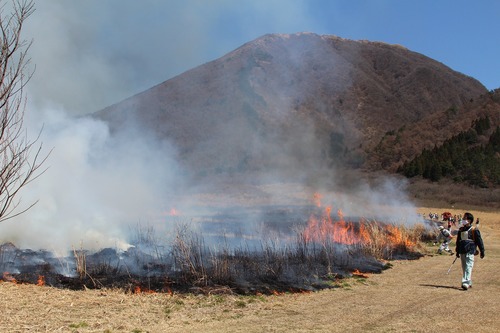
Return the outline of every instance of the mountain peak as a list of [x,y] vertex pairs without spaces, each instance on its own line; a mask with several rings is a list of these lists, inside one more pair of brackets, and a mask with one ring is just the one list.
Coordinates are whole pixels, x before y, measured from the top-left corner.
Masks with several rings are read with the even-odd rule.
[[127,119],[144,130],[170,141],[178,147],[184,163],[197,173],[243,172],[261,170],[313,172],[339,164],[355,167],[366,167],[372,153],[387,132],[413,126],[433,115],[453,107],[459,110],[471,100],[487,92],[486,88],[476,80],[455,71],[432,59],[398,45],[366,41],[356,41],[330,35],[301,32],[292,34],[268,34],[247,43],[220,58],[197,67],[126,100],[98,112],[97,116],[108,121],[115,131],[124,126]]

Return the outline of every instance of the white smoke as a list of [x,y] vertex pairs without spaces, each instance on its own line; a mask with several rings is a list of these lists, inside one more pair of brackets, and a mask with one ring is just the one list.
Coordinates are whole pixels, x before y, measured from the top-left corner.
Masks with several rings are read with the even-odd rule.
[[[11,241],[21,248],[40,248],[61,252],[82,246],[86,249],[98,249],[106,247],[127,248],[131,226],[138,223],[157,223],[162,217],[162,211],[169,207],[168,194],[180,183],[176,180],[177,170],[174,150],[166,144],[148,139],[146,134],[122,140],[112,138],[105,123],[89,118],[76,118],[68,116],[61,110],[38,110],[37,115],[31,113],[27,120],[33,134],[40,129],[40,124],[44,124],[40,140],[44,148],[42,154],[47,154],[50,147],[52,151],[43,166],[49,168],[38,178],[22,190],[22,204],[27,205],[38,200],[38,203],[26,213],[0,224],[1,241]],[[165,154],[158,154],[160,150]]]
[[[21,192],[23,205],[39,202],[25,214],[0,224],[0,241],[11,241],[21,248],[41,248],[61,252],[74,248],[97,249],[107,247],[126,248],[130,239],[130,227],[138,223],[162,223],[162,212],[175,208],[184,188],[175,148],[164,142],[158,143],[145,133],[131,132],[127,137],[115,138],[110,135],[107,125],[95,119],[73,116],[91,113],[151,87],[204,62],[219,57],[249,40],[270,32],[293,32],[304,23],[311,22],[310,18],[303,16],[304,2],[275,1],[243,4],[229,1],[196,2],[197,6],[188,1],[81,1],[52,0],[39,2],[35,14],[28,20],[24,34],[25,38],[35,40],[29,54],[37,68],[28,89],[27,123],[33,138],[43,124],[42,141],[46,152],[54,148],[46,163],[47,171]],[[244,187],[244,192],[230,185],[218,193],[195,193],[197,188],[191,186],[191,207],[201,202],[209,205],[249,203],[262,204],[309,204],[315,188],[291,185],[297,192],[291,193],[269,178]],[[344,206],[348,213],[357,214],[356,207],[364,207],[365,202],[381,201],[382,193],[367,187],[357,193],[333,197],[324,203]],[[216,23],[226,15],[240,18],[235,34],[221,40],[219,32],[228,26]],[[255,30],[255,16],[268,23]],[[402,198],[401,191],[390,188],[393,198]],[[200,191],[211,192],[212,188],[207,189],[200,186]],[[317,181],[322,185],[326,180],[322,178]],[[313,137],[305,143],[315,142]]]

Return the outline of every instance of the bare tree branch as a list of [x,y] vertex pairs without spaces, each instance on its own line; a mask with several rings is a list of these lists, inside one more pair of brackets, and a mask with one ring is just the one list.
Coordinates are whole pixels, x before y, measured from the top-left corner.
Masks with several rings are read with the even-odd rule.
[[19,215],[31,208],[36,202],[30,204],[26,207],[21,207],[20,191],[28,184],[46,171],[40,168],[49,156],[41,157],[42,144],[38,143],[40,134],[33,140],[29,139],[23,126],[24,115],[26,104],[24,93],[24,87],[33,75],[28,69],[29,62],[28,51],[32,43],[22,39],[21,34],[25,20],[34,12],[34,0],[14,0],[11,14],[4,14],[4,7],[0,7],[0,222]]

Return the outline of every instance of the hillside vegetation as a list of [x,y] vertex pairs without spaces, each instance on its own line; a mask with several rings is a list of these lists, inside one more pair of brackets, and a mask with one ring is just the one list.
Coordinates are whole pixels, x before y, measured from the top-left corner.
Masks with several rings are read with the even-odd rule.
[[413,159],[403,164],[397,171],[409,178],[417,176],[421,176],[434,182],[438,181],[443,177],[452,179],[457,183],[465,182],[470,185],[484,188],[500,186],[500,125],[492,130],[490,118],[486,117],[474,121],[473,126],[470,130],[458,134],[447,140],[441,146],[436,146],[431,150],[424,149],[420,154]]

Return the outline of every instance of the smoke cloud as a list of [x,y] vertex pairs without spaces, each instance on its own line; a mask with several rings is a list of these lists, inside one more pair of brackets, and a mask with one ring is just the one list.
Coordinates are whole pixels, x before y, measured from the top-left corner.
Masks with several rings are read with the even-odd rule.
[[[335,204],[349,215],[366,214],[367,203],[384,203],[393,200],[405,206],[404,190],[390,180],[377,189],[363,183],[351,183],[349,190],[330,191],[341,175],[321,173],[315,181],[307,184],[291,180],[287,185],[277,182],[277,174],[270,173],[246,183],[241,178],[239,186],[215,180],[211,187],[192,183],[185,175],[177,160],[177,149],[168,142],[159,142],[146,132],[133,130],[116,137],[111,135],[108,126],[98,120],[84,116],[151,87],[210,59],[214,59],[237,47],[242,34],[249,40],[272,31],[272,24],[260,31],[247,28],[255,25],[253,20],[243,18],[247,9],[259,13],[267,21],[272,21],[278,11],[286,11],[275,24],[283,31],[295,20],[308,20],[303,16],[295,15],[304,9],[300,2],[272,1],[264,7],[263,3],[243,4],[230,1],[199,2],[195,8],[182,1],[90,1],[74,2],[55,0],[40,2],[24,33],[26,38],[35,40],[29,53],[37,69],[28,89],[27,126],[33,138],[44,125],[41,138],[46,153],[53,149],[46,163],[47,171],[21,193],[23,205],[39,202],[26,213],[0,225],[1,241],[11,241],[21,248],[41,248],[61,253],[72,248],[99,249],[107,247],[127,249],[131,228],[138,223],[151,224],[161,228],[170,210],[176,208],[185,215],[224,212],[224,208],[257,205],[311,204],[314,192],[323,191],[325,205]],[[242,16],[236,36],[221,40],[215,37],[226,25],[213,23],[229,14]],[[312,126],[299,143],[306,144],[317,143]],[[290,160],[282,160],[280,165],[289,165]],[[307,147],[300,147],[300,151],[307,152]],[[292,106],[279,105],[284,109]]]
[[139,136],[134,133],[126,133],[135,139],[127,140],[111,137],[106,124],[94,119],[81,117],[77,118],[69,116],[60,110],[40,110],[36,115],[31,114],[27,119],[28,128],[35,134],[40,128],[40,124],[44,124],[40,142],[44,144],[43,154],[47,154],[52,150],[45,164],[46,170],[40,177],[26,187],[22,193],[22,202],[25,206],[37,201],[36,205],[27,212],[0,225],[0,234],[3,241],[11,241],[18,246],[28,248],[41,248],[60,252],[73,248],[98,249],[108,247],[124,249],[128,247],[129,234],[134,225],[140,223],[147,224],[161,221],[163,212],[170,207],[169,196],[180,184],[177,178],[178,172],[175,157],[175,149],[168,145],[148,138],[147,133]]

